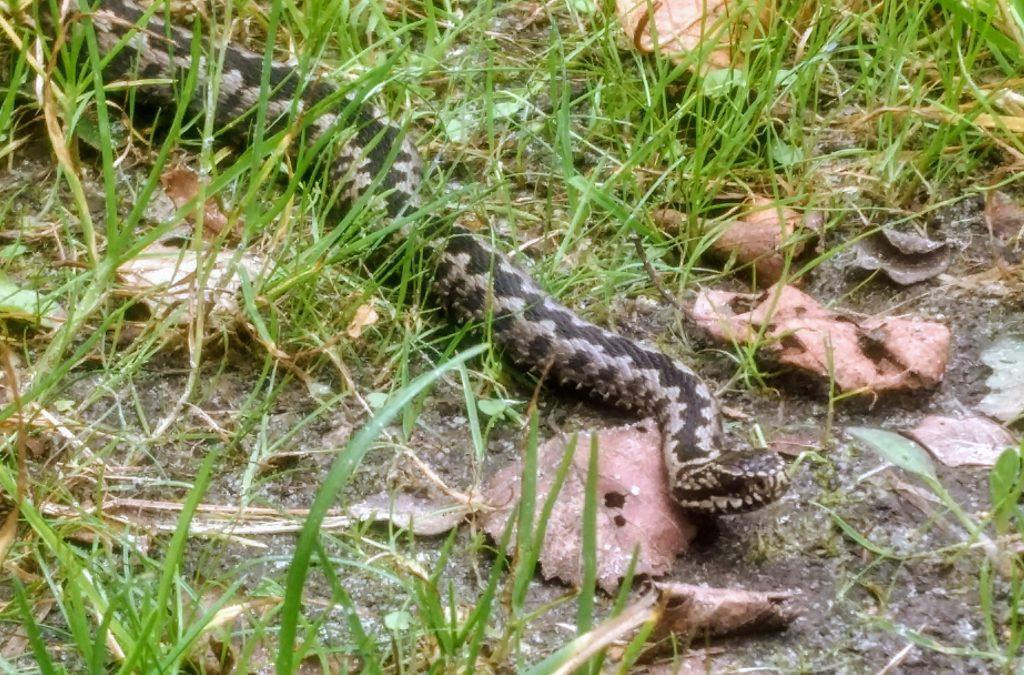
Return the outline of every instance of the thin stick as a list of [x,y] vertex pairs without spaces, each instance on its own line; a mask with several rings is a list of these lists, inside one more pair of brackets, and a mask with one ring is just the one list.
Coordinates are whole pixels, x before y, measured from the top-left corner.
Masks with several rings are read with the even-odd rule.
[[640,260],[651,282],[659,292],[663,298],[679,312],[688,319],[692,321],[693,317],[689,311],[673,297],[661,282],[656,272],[647,257],[640,238],[634,234],[632,238]]

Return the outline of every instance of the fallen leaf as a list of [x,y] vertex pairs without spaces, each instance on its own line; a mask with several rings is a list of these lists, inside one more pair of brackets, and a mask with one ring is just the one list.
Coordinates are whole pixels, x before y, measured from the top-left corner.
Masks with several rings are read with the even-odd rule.
[[950,467],[965,466],[992,466],[1006,448],[1017,445],[1017,441],[1006,428],[985,417],[974,416],[961,418],[934,415],[926,417],[912,430],[907,434],[931,453],[937,460]]
[[991,233],[996,237],[1005,241],[1015,241],[1019,242],[1024,234],[1024,206],[1013,200],[1003,193],[998,191],[991,191],[986,194],[985,205],[985,219]]
[[985,203],[985,220],[991,237],[993,241],[993,248],[1008,262],[1016,262],[1024,247],[1024,206],[998,191],[991,191],[986,194]]
[[[261,266],[257,259],[248,255],[239,256],[228,251],[213,254],[213,260],[209,261],[210,254],[198,253],[194,251],[157,245],[145,249],[136,257],[122,264],[118,269],[118,276],[122,284],[121,292],[138,298],[144,302],[154,316],[163,317],[174,311],[181,311],[176,320],[181,324],[189,323],[201,312],[211,312],[210,326],[216,326],[218,318],[223,324],[239,314],[237,298],[240,287],[238,272],[240,268],[251,274],[257,273]],[[204,281],[202,293],[196,287],[201,277]],[[203,303],[197,304],[196,300],[201,297]]]
[[787,457],[796,457],[804,452],[820,450],[822,446],[821,431],[815,432],[808,431],[787,433],[776,435],[772,438],[768,446],[771,451]]
[[675,235],[680,233],[687,220],[687,216],[684,212],[668,207],[654,209],[650,212],[651,220],[661,231],[671,235]]
[[[0,645],[0,658],[9,661],[18,661],[27,658],[31,658],[32,652],[29,635],[24,623],[19,621],[13,625],[12,629],[5,631],[4,640]],[[33,605],[31,613],[36,624],[42,624],[51,612],[55,603],[54,599],[45,597],[40,599],[32,599]]]
[[672,635],[711,637],[757,632],[771,632],[785,630],[800,614],[792,592],[757,592],[740,589],[718,588],[681,584],[656,584],[664,608],[653,630],[650,640],[654,642]]
[[[673,666],[677,666],[680,645],[685,645],[687,654],[701,657],[688,670],[662,669],[661,664],[630,668],[629,672],[646,673],[712,672],[700,666],[711,666],[709,655],[723,653],[720,648],[693,649],[693,644],[701,644],[709,637],[721,637],[729,634],[785,630],[799,614],[793,594],[788,592],[760,593],[736,589],[720,589],[677,584],[653,584],[653,590],[647,590],[621,610],[576,638],[545,663],[549,668],[544,672],[565,673],[579,672],[584,664],[597,654],[604,653],[611,670],[622,671],[620,661],[633,647],[639,629],[649,630],[646,652],[639,657],[647,662],[651,656],[667,652],[674,655]],[[722,666],[720,660],[713,665]]]
[[[269,613],[281,604],[281,599],[276,597],[255,597],[239,602],[226,603],[210,613],[224,599],[215,591],[210,591],[186,603],[185,610],[192,622],[191,628],[198,628],[199,632],[189,650],[188,662],[196,671],[214,675],[235,673],[240,648],[235,642],[241,639],[242,627],[238,621],[244,617]],[[200,625],[196,623],[201,620],[205,621]]]
[[763,286],[773,284],[780,279],[785,268],[786,257],[798,257],[804,251],[804,242],[793,235],[804,227],[805,218],[817,218],[813,214],[806,216],[797,210],[782,206],[777,201],[762,197],[754,197],[739,208],[738,217],[725,228],[711,246],[708,252],[720,259],[733,258],[741,264],[752,264],[758,282]]
[[859,242],[856,247],[857,257],[853,264],[858,268],[870,271],[880,270],[896,283],[902,285],[910,285],[936,276],[947,270],[949,263],[949,249],[946,243],[933,241],[915,233],[898,231],[887,228],[882,229]]
[[869,449],[877,454],[884,460],[909,472],[930,480],[937,480],[937,474],[929,455],[918,443],[900,434],[883,429],[864,427],[849,427],[847,432]]
[[376,522],[387,521],[399,528],[405,529],[422,536],[434,536],[445,533],[458,526],[472,511],[466,504],[452,500],[434,499],[403,494],[380,493],[369,497],[344,509],[352,518],[364,522]]
[[356,311],[346,330],[346,334],[353,339],[357,339],[361,337],[364,328],[374,325],[379,320],[372,301],[359,306]]
[[235,667],[238,657],[239,647],[229,642],[224,642],[216,636],[207,634],[195,642],[190,651],[188,658],[189,665],[197,672],[212,675],[228,675],[235,672]]
[[[661,0],[653,3],[648,0],[616,0],[616,9],[620,23],[636,49],[642,53],[653,53],[657,44],[658,52],[679,59],[709,41],[712,47],[701,58],[701,68],[707,70],[727,68],[736,64],[730,41],[734,30],[742,30],[742,25],[756,20],[749,3],[738,3],[733,0]],[[766,3],[761,7],[754,7],[764,13],[770,5]]]
[[[167,169],[160,178],[164,191],[178,209],[182,208],[198,197],[200,188],[199,175],[190,169],[181,167]],[[203,227],[204,233],[216,236],[223,232],[229,225],[230,220],[227,215],[223,212],[215,199],[211,197],[206,200],[203,210]],[[236,223],[236,230],[241,232],[241,223]]]
[[1024,339],[1013,337],[1003,337],[981,354],[981,361],[992,370],[992,374],[987,378],[986,383],[990,391],[977,406],[979,410],[1003,422],[1010,422],[1024,414]]
[[[627,569],[635,549],[639,552],[634,574],[658,576],[668,573],[676,556],[685,550],[697,531],[669,495],[659,431],[652,421],[645,421],[635,425],[604,430],[598,433],[599,459],[597,537],[597,574],[600,587],[612,594]],[[549,518],[540,556],[541,566],[546,579],[558,578],[567,583],[579,585],[581,578],[581,515],[583,508],[591,435],[579,434],[569,471]],[[483,493],[489,505],[497,509],[483,519],[483,527],[494,539],[499,539],[507,520],[519,501],[522,469],[518,463],[499,470]],[[545,442],[538,451],[536,517],[548,496],[561,461],[568,449],[569,437],[564,435]]]
[[[307,656],[298,664],[296,675],[339,675],[349,673],[366,672],[365,664],[357,655],[332,652],[315,651],[314,653]],[[267,672],[271,672],[274,666],[273,659],[267,659]],[[265,672],[258,670],[250,670],[250,672]]]
[[790,286],[776,285],[760,294],[740,294],[721,291],[706,291],[699,296],[692,311],[693,320],[717,341],[729,344],[749,344],[763,339],[761,349],[782,364],[826,379],[831,377],[840,391],[866,393],[929,388],[941,381],[948,361],[951,338],[950,329],[941,323],[903,318],[874,318],[859,323],[824,308],[810,296]]

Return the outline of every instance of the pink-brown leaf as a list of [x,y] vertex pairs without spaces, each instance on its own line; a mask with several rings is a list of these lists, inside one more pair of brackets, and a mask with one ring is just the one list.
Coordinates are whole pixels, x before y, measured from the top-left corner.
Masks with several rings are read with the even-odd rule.
[[948,466],[992,466],[1005,449],[1016,445],[1018,441],[1014,437],[1005,427],[986,417],[972,416],[961,418],[933,415],[924,418],[908,435],[932,453],[939,461]]
[[[614,591],[629,565],[634,550],[639,551],[635,573],[658,576],[668,573],[675,557],[685,550],[697,531],[668,494],[666,470],[661,450],[661,436],[653,422],[647,421],[635,425],[601,431],[597,435],[599,454],[597,541],[599,586],[609,593]],[[580,583],[583,505],[591,436],[580,433],[569,471],[548,522],[540,558],[545,579],[557,578],[572,585]],[[499,538],[520,496],[522,467],[517,463],[498,471],[484,492],[485,499],[497,509],[484,519],[484,527],[492,537]],[[561,436],[544,443],[539,450],[536,507],[536,515],[549,494],[561,461],[567,451],[569,437]]]
[[781,364],[826,379],[831,377],[843,392],[875,393],[899,390],[912,390],[933,387],[942,379],[949,356],[951,333],[948,327],[940,323],[902,317],[876,318],[859,323],[823,307],[812,297],[793,287],[777,285],[762,293],[754,295],[709,291],[698,297],[693,310],[694,320],[714,338],[725,343],[749,344],[761,334],[764,338],[763,350]]

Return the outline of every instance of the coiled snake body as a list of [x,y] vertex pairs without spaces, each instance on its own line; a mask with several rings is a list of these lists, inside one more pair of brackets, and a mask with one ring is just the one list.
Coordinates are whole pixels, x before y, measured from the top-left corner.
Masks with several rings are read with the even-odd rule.
[[[660,425],[672,497],[685,509],[715,514],[753,510],[777,498],[788,486],[782,461],[774,454],[751,450],[721,451],[717,445],[720,434],[717,404],[707,387],[690,368],[662,354],[585,321],[541,290],[534,281],[487,241],[456,226],[430,242],[437,251],[436,296],[457,318],[477,322],[490,320],[493,338],[514,362],[539,371],[626,410],[655,418]],[[226,49],[216,95],[215,123],[233,129],[237,141],[245,144],[249,116],[257,104],[264,105],[269,133],[286,127],[297,109],[307,143],[340,137],[327,174],[343,206],[379,194],[390,218],[415,212],[422,168],[416,148],[397,126],[351,94],[323,82],[304,83],[292,67],[279,63],[270,64],[268,95],[261,96],[264,56],[230,44]],[[206,109],[208,63],[204,55],[193,61],[193,33],[166,23],[128,0],[102,0],[91,16],[100,53],[109,61],[104,67],[104,80],[139,80],[136,90],[149,104],[166,107],[179,106],[178,86],[194,68],[197,84],[187,105],[195,114]]]

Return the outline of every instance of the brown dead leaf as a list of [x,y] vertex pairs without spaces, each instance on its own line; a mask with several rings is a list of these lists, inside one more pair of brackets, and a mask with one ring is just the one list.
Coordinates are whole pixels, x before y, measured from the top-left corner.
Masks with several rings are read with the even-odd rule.
[[912,390],[933,387],[942,379],[949,356],[951,332],[944,324],[898,317],[869,319],[859,323],[824,308],[813,298],[793,287],[777,285],[760,294],[740,294],[709,290],[698,297],[692,312],[694,320],[716,340],[726,343],[751,344],[763,331],[764,343],[762,349],[784,365],[825,378],[833,377],[840,390],[846,392],[876,393],[899,390]]
[[[653,591],[645,592],[614,616],[607,619],[574,640],[572,656],[561,664],[555,672],[561,675],[576,672],[591,657],[603,650],[611,660],[619,660],[623,657],[622,645],[630,643],[641,627],[654,626],[648,638],[649,652],[641,657],[645,660],[668,649],[674,653],[681,644],[701,643],[708,638],[743,633],[785,630],[799,614],[793,594],[786,592],[761,593],[742,590],[701,587],[681,584],[655,584]],[[691,672],[654,669],[642,670],[631,669],[630,672]]]
[[701,69],[708,70],[727,68],[737,64],[738,57],[732,53],[731,33],[754,21],[757,14],[764,16],[770,8],[770,3],[739,3],[733,0],[616,0],[617,14],[622,27],[636,49],[642,53],[653,53],[657,44],[659,52],[678,60],[707,41],[714,45],[702,60]]
[[[14,472],[15,488],[13,495],[6,491],[0,506],[8,508],[7,499],[14,498],[0,525],[0,568],[6,568],[7,555],[17,538],[20,515],[20,508],[30,483],[27,467],[27,446],[28,432],[23,414],[24,410],[20,394],[21,382],[16,364],[21,362],[14,355],[13,351],[5,342],[0,344],[0,402],[10,406],[19,413],[14,418],[16,426],[15,437],[14,463],[17,468]],[[5,428],[5,434],[10,432]]]
[[207,634],[195,642],[188,658],[188,663],[198,672],[213,675],[229,675],[234,672],[238,657],[239,648],[230,642],[224,642],[216,636]]
[[788,592],[757,592],[740,589],[716,588],[673,583],[657,585],[664,608],[650,639],[654,642],[673,635],[712,637],[757,632],[771,632],[785,630],[800,613],[795,603],[795,594]]
[[374,325],[378,320],[378,315],[374,308],[372,301],[358,307],[346,330],[347,335],[353,339],[357,339],[361,337],[364,328]]
[[[167,169],[161,176],[160,180],[165,192],[177,208],[181,208],[198,197],[200,184],[198,174],[190,169],[181,167]],[[229,225],[230,220],[220,207],[214,198],[207,198],[203,210],[203,233],[213,238],[221,234]],[[241,223],[236,223],[236,233],[241,231]]]
[[207,614],[223,598],[216,591],[211,591],[191,602],[185,609],[193,621],[197,621],[201,618],[206,619],[188,655],[188,661],[198,672],[229,675],[236,672],[239,649],[238,641],[244,629],[244,623],[247,617],[265,615],[280,605],[282,599],[274,597],[257,597],[223,605],[207,618]]
[[902,285],[910,285],[939,275],[948,268],[950,255],[947,243],[933,241],[913,232],[902,232],[886,228],[882,229],[859,242],[856,247],[857,257],[853,264],[858,268],[869,271],[880,270],[896,283]]
[[[296,675],[338,675],[350,673],[366,672],[365,664],[358,656],[344,653],[319,652],[305,657],[298,665]],[[272,658],[267,659],[268,672],[273,670],[274,663]]]
[[775,435],[768,446],[770,450],[786,457],[797,457],[803,452],[819,450],[822,446],[821,431],[816,432],[806,431],[800,431]]
[[[635,574],[659,576],[668,572],[675,557],[685,550],[697,531],[668,494],[665,467],[661,449],[661,436],[653,422],[647,421],[635,425],[598,432],[599,456],[597,547],[598,583],[606,592],[613,593],[630,562],[634,549],[639,549]],[[548,522],[540,558],[545,579],[558,578],[567,583],[580,583],[581,523],[591,436],[580,433],[569,471]],[[482,494],[495,511],[483,518],[483,527],[495,539],[499,538],[520,496],[522,467],[518,463],[499,470]],[[547,441],[539,450],[536,507],[536,516],[551,489],[561,460],[567,451],[568,437],[562,436]]]
[[934,415],[926,417],[912,430],[907,434],[928,450],[937,460],[950,467],[965,466],[984,466],[991,467],[1006,448],[1017,445],[1017,440],[1006,428],[986,417],[976,416],[961,418]]
[[1013,200],[1003,193],[998,191],[992,191],[986,194],[985,207],[985,217],[992,234],[1003,239],[1019,239],[1024,233],[1024,206]]
[[671,235],[677,235],[682,229],[684,224],[686,223],[687,215],[679,210],[667,207],[652,209],[650,213],[652,221],[661,231]]
[[[214,254],[214,261],[208,260],[209,255],[183,249],[154,245],[141,252],[138,256],[122,264],[117,270],[122,286],[121,293],[140,298],[154,316],[163,317],[173,311],[180,310],[177,320],[182,324],[190,322],[201,312],[210,312],[211,326],[226,323],[240,312],[237,300],[240,283],[238,268],[243,268],[251,274],[257,273],[261,266],[256,258],[246,255],[239,257],[233,252],[225,251]],[[200,277],[204,279],[202,293],[196,291]]]
[[767,286],[779,280],[784,270],[786,256],[797,257],[804,251],[804,242],[799,240],[794,241],[793,235],[800,229],[805,227],[805,219],[817,217],[812,214],[806,216],[797,210],[780,205],[777,201],[756,195],[741,207],[739,217],[725,228],[710,248],[711,254],[720,259],[734,258],[739,262],[752,264],[758,281]]
[[[673,654],[670,658],[664,657],[661,661],[632,668],[629,670],[636,675],[705,675],[709,673],[720,672],[722,664],[711,657],[710,650],[689,648],[684,655],[680,654]],[[723,652],[722,648],[712,651]]]
[[[32,651],[30,645],[28,632],[24,625],[15,624],[12,630],[6,631],[3,642],[0,642],[0,658],[10,661],[20,660],[31,655]],[[55,605],[55,600],[50,597],[39,599],[32,598],[33,604],[31,612],[36,624],[43,624]],[[10,569],[5,566],[5,570]]]
[[1024,206],[998,191],[991,191],[986,194],[985,207],[985,218],[990,234],[1000,245],[1008,247],[1012,251],[1020,251],[1024,246]]

